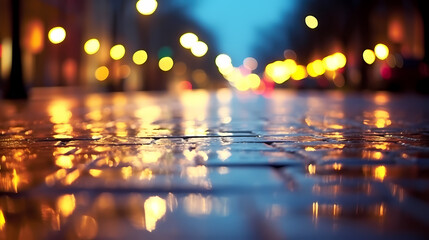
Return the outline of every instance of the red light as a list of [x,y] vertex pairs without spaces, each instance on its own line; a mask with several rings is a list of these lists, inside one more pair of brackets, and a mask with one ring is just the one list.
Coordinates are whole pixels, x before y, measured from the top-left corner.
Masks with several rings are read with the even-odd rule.
[[179,84],[179,89],[182,90],[192,90],[192,84],[188,81],[181,81]]
[[2,45],[0,43],[0,59],[2,56]]
[[380,73],[383,79],[390,79],[392,76],[392,72],[391,68],[387,65],[382,65],[380,68]]

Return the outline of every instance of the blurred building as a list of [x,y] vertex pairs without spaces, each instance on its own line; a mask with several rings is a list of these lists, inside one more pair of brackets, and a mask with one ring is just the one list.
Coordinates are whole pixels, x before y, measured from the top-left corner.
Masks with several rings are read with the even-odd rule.
[[[22,58],[24,78],[27,86],[85,86],[91,89],[96,89],[117,91],[126,90],[163,90],[180,87],[191,88],[212,88],[223,83],[222,79],[214,65],[214,60],[216,53],[216,48],[210,35],[194,22],[189,19],[178,5],[171,4],[167,1],[160,2],[152,15],[141,15],[136,8],[136,1],[132,0],[26,0],[21,2],[21,36]],[[0,15],[1,71],[2,79],[7,79],[11,65],[11,17],[10,8],[11,0],[0,0]],[[200,57],[196,57],[180,45],[179,40],[180,36],[187,32],[193,32],[210,47],[207,53]],[[50,29],[59,26],[65,30],[65,39],[55,44],[48,37]],[[114,61],[111,55],[111,48],[118,44],[124,47],[125,53]],[[139,50],[144,50],[148,58],[142,63],[136,64],[133,60],[133,54]],[[172,68],[161,70],[159,66],[162,57],[169,57],[172,61]],[[96,39],[99,44],[86,52],[84,48],[85,44],[89,39]]]

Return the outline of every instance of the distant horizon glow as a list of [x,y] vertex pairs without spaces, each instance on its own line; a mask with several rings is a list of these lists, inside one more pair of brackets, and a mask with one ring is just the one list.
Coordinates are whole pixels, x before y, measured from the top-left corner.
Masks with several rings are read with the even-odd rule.
[[233,1],[227,0],[219,0],[215,1],[204,0],[196,2],[188,8],[190,15],[204,27],[212,33],[217,43],[217,47],[219,52],[229,55],[232,59],[232,63],[236,66],[241,65],[246,57],[254,57],[254,50],[259,42],[265,41],[263,34],[269,28],[281,23],[284,14],[292,10],[294,6],[294,1],[274,0],[269,1],[269,4],[260,0]]

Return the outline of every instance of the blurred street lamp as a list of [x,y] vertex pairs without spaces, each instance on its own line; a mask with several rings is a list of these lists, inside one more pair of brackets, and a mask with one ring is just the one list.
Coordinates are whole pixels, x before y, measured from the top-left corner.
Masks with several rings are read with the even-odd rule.
[[364,50],[364,51],[362,55],[363,59],[367,64],[371,65],[375,61],[376,57],[374,51],[371,50],[371,49],[368,49]]
[[150,15],[154,13],[157,8],[158,4],[156,0],[139,0],[136,4],[136,8],[140,14],[141,13],[143,15]]
[[93,39],[89,39],[84,45],[84,49],[87,54],[92,55],[98,52],[98,51],[100,47],[100,41],[94,38]]
[[134,53],[132,58],[134,63],[137,65],[141,65],[145,63],[147,61],[148,57],[147,52],[143,50],[139,50]]
[[48,37],[50,41],[54,44],[58,44],[64,41],[64,40],[66,36],[66,32],[64,28],[60,27],[53,27],[48,33]]
[[182,35],[179,40],[181,45],[185,48],[187,49],[191,49],[194,44],[198,42],[198,36],[193,33],[192,33],[189,32]]
[[309,16],[306,16],[305,21],[306,25],[311,29],[313,29],[317,28],[318,24],[318,22],[317,18],[311,15],[307,15]]
[[380,43],[375,46],[374,50],[376,57],[380,59],[381,60],[383,60],[387,58],[389,54],[389,50],[387,46],[383,44]]
[[174,64],[174,62],[172,58],[170,57],[164,57],[159,60],[159,68],[163,71],[167,71],[171,70]]
[[201,57],[205,55],[207,53],[208,49],[208,48],[207,44],[201,41],[198,41],[192,46],[191,51],[193,55],[197,57]]
[[118,60],[124,57],[125,53],[125,47],[123,45],[119,44],[113,46],[110,51],[110,55],[112,59],[117,60]]

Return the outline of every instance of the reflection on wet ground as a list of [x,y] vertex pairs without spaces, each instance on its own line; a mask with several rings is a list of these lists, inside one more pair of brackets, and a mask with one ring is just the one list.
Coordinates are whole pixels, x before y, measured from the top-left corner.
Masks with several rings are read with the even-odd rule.
[[5,101],[0,102],[0,239],[171,239],[280,239],[349,238],[422,239],[428,236],[429,210],[429,97],[405,94],[277,91],[266,97],[234,93],[225,89],[214,92],[192,91],[177,95],[158,93],[132,93],[86,94],[68,89],[35,89],[29,102]]

